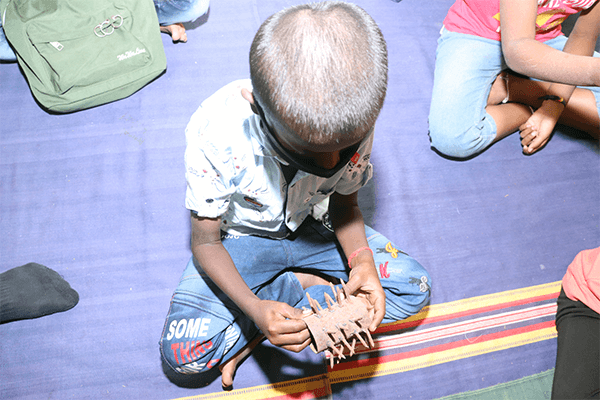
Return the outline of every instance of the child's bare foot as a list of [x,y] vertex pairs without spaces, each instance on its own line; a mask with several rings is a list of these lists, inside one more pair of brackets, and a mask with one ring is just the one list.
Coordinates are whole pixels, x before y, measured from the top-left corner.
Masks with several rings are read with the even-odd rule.
[[233,390],[233,381],[238,365],[242,363],[251,353],[254,348],[262,341],[265,339],[265,335],[259,334],[254,340],[249,343],[230,359],[226,362],[218,366],[222,374],[222,384],[223,390],[228,391]]
[[164,26],[160,26],[160,30],[161,32],[169,34],[172,38],[173,43],[180,42],[187,42],[187,36],[185,28],[182,23],[175,23],[175,24]]

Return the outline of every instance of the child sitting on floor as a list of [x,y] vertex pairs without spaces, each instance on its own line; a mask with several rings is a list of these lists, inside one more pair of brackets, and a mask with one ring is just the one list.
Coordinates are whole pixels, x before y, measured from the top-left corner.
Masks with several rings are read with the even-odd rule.
[[[520,129],[524,154],[533,154],[547,143],[557,122],[585,131],[597,139],[600,131],[600,54],[593,52],[600,30],[600,7],[595,0],[456,0],[446,16],[437,48],[434,84],[429,119],[431,145],[442,154],[453,157],[464,158],[480,153],[493,143]],[[582,12],[568,39],[561,33],[561,25],[568,15]]]
[[[365,225],[357,204],[357,192],[372,176],[370,157],[374,135],[373,128],[385,98],[387,83],[387,47],[378,26],[366,12],[355,5],[337,1],[290,7],[275,14],[262,24],[250,49],[250,79],[228,84],[202,103],[191,119],[186,130],[187,145],[185,155],[187,184],[186,207],[192,211],[192,255],[174,295],[160,343],[163,359],[176,373],[201,375],[217,365],[221,369],[223,388],[230,388],[237,365],[263,337],[276,346],[298,353],[310,343],[310,336],[302,317],[301,306],[309,307],[305,294],[325,305],[324,292],[332,293],[328,282],[347,281],[347,291],[366,298],[375,307],[371,332],[382,322],[398,321],[418,312],[430,298],[430,279],[420,263],[395,248],[385,237]],[[313,219],[313,211],[329,199],[328,218]]]

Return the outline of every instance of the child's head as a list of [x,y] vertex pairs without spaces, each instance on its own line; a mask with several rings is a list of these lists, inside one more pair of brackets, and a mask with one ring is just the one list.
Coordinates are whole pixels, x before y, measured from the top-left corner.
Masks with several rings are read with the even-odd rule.
[[290,7],[273,15],[262,24],[252,43],[250,54],[250,68],[254,98],[279,133],[283,129],[293,133],[299,141],[309,145],[314,152],[326,152],[343,148],[361,141],[369,132],[376,120],[384,101],[387,85],[387,51],[384,39],[374,20],[361,8],[353,4],[331,1]]

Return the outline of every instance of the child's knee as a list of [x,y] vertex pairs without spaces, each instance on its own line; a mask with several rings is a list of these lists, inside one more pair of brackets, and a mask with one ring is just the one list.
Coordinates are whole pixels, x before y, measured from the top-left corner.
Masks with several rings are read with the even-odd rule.
[[210,339],[205,339],[194,337],[181,337],[177,338],[167,333],[160,341],[160,350],[162,358],[173,371],[183,374],[196,374],[206,372],[219,363],[221,356],[219,353],[218,337],[214,337]]
[[429,134],[431,145],[434,148],[440,153],[450,157],[461,158],[466,158],[479,153],[491,145],[496,135],[496,126],[491,116],[485,115],[479,123],[469,124],[460,124],[448,122],[448,118],[432,118],[430,115],[429,126]]
[[414,312],[418,312],[429,300],[431,292],[431,279],[428,272],[426,270],[419,262],[411,258],[409,261],[410,265],[410,276],[408,282],[413,288],[408,292],[414,298],[410,302]]
[[415,260],[409,257],[405,257],[402,261],[389,267],[382,275],[382,285],[386,293],[386,315],[383,322],[392,322],[401,320],[417,313],[429,302],[431,293],[431,279],[427,271]]
[[449,128],[439,128],[431,127],[429,132],[431,147],[435,148],[438,152],[449,157],[460,158],[467,158],[482,151],[490,145],[495,135],[485,131],[480,125],[473,125],[462,133],[454,131]]
[[226,330],[218,333],[207,335],[207,329],[211,319],[201,318],[173,320],[167,327],[159,343],[161,355],[166,364],[174,371],[181,374],[198,374],[207,372],[222,362],[223,357],[239,339],[240,333],[233,325],[228,326]]
[[209,7],[209,0],[190,0],[182,1],[180,0],[177,4],[180,9],[182,14],[180,22],[190,22],[195,20],[206,13]]
[[417,313],[419,311],[429,302],[431,294],[431,279],[427,271],[419,264],[420,270],[418,276],[418,282],[414,282],[419,286],[419,291],[416,295],[416,304],[417,302],[415,309]]
[[207,372],[220,362],[220,357],[215,351],[215,346],[211,339],[205,342],[192,340],[181,342],[171,342],[161,341],[161,354],[163,359],[173,371],[182,374],[197,374]]
[[162,26],[178,23],[184,23],[193,21],[207,13],[209,6],[209,0],[169,0],[167,1],[163,1],[155,2],[155,7],[157,11],[159,22]]

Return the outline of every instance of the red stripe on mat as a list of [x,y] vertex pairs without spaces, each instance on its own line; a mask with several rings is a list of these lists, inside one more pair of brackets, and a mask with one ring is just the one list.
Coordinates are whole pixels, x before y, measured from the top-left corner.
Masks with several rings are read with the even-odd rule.
[[502,303],[490,306],[478,308],[461,312],[435,317],[428,317],[424,319],[411,321],[407,321],[389,324],[384,326],[380,326],[375,332],[376,334],[399,330],[442,321],[488,312],[532,303],[554,299],[558,298],[559,293],[553,293],[545,295],[539,296],[506,303]]
[[[483,342],[537,330],[547,328],[554,326],[554,321],[548,321],[523,327],[488,334],[472,339],[466,339],[412,351],[360,360],[338,363],[334,368],[337,370],[349,369],[396,361],[447,350],[469,345],[478,342]],[[328,365],[328,371],[332,370]]]
[[553,303],[543,306],[539,306],[536,308],[525,309],[481,318],[474,320],[469,320],[454,324],[441,326],[437,328],[430,328],[419,331],[402,333],[392,336],[379,338],[375,340],[375,346],[372,348],[366,348],[362,345],[357,345],[356,350],[357,354],[390,348],[397,348],[404,347],[426,342],[474,332],[480,330],[492,328],[526,321],[543,317],[553,316],[556,313],[557,305]]

